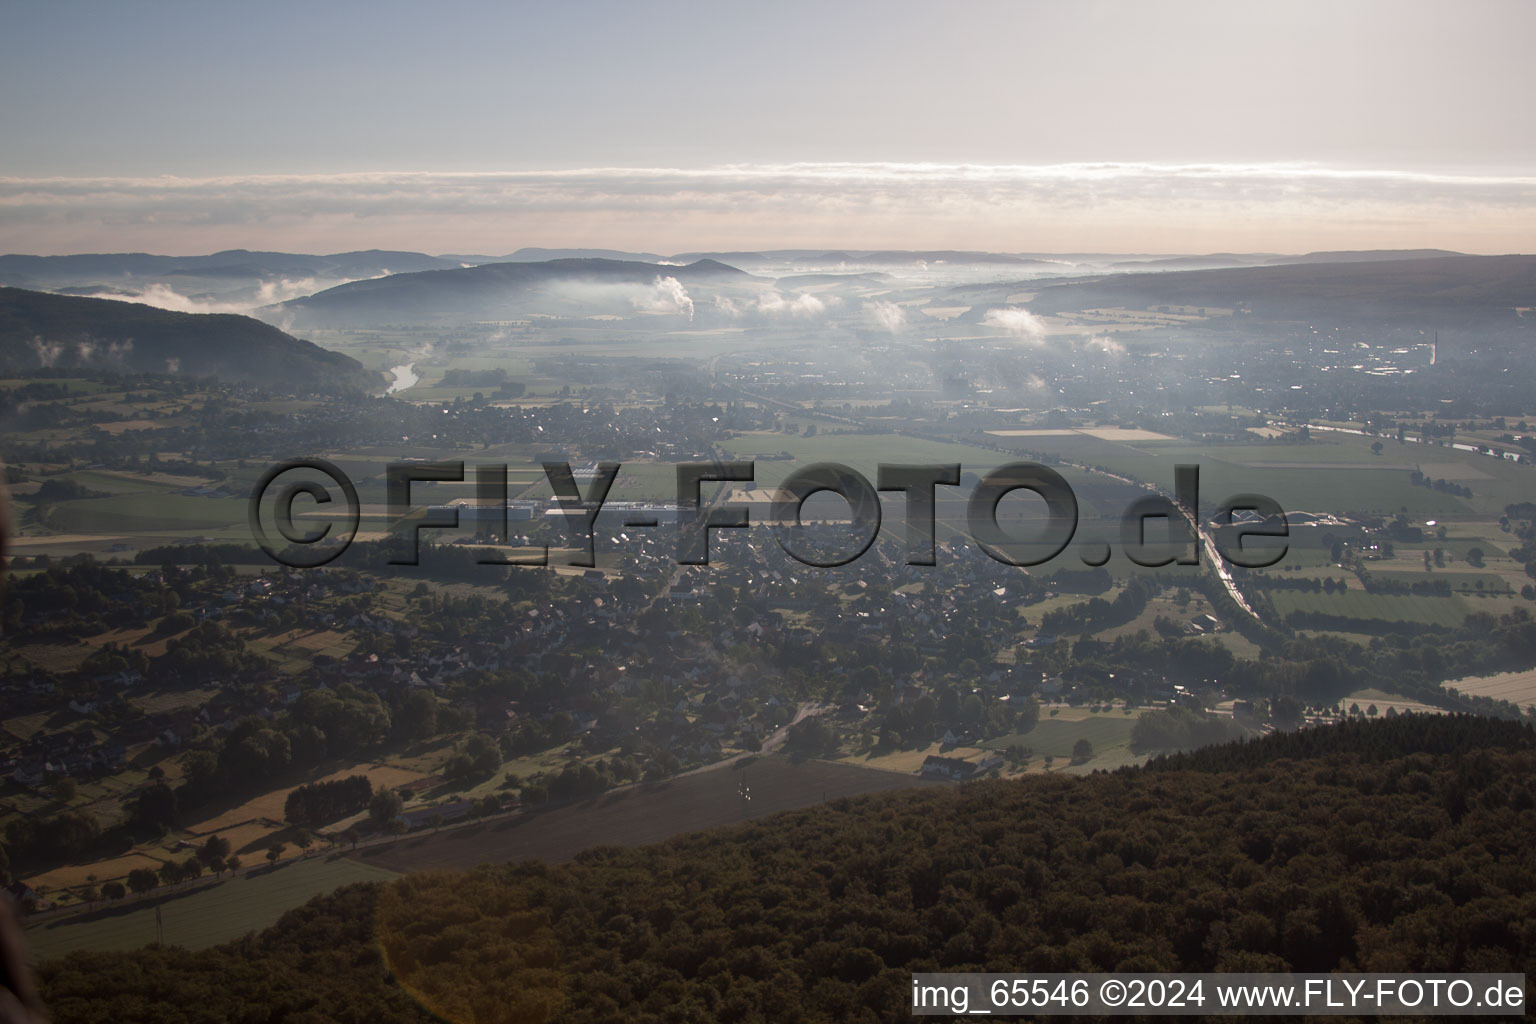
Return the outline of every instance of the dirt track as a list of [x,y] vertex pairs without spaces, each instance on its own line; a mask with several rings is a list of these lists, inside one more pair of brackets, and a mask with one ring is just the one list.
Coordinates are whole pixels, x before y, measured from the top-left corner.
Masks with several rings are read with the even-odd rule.
[[[657,842],[677,834],[721,826],[838,797],[916,786],[948,785],[908,775],[825,761],[793,762],[779,755],[717,771],[702,772],[653,784],[630,787],[578,804],[422,836],[358,851],[353,856],[360,861],[401,872],[436,868],[461,869],[482,863],[536,859],[561,862],[594,845],[642,845]],[[741,797],[743,779],[751,792],[750,802]]]

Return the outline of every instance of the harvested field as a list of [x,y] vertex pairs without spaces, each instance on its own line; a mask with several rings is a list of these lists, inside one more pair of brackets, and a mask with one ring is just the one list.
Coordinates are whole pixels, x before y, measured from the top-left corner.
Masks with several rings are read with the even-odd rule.
[[1139,428],[1096,427],[1098,428],[1084,428],[1081,433],[1101,440],[1122,442],[1137,441],[1171,441],[1176,439],[1168,435]]
[[353,882],[389,880],[393,874],[336,855],[283,863],[278,868],[260,867],[246,874],[198,886],[159,893],[144,899],[131,899],[98,906],[97,910],[35,922],[26,928],[28,942],[37,958],[50,959],[78,950],[138,949],[156,941],[155,910],[161,908],[165,943],[199,950],[272,925],[282,914],[316,896]]
[[[200,836],[263,820],[282,822],[287,795],[294,787],[285,787],[253,798],[209,818],[186,826],[187,831]],[[334,771],[314,781],[336,780],[359,774],[367,776],[376,789],[384,786],[395,787],[424,777],[423,773],[385,765],[359,765]]]
[[88,883],[93,874],[98,882],[124,878],[130,871],[140,868],[147,868],[157,871],[163,866],[164,861],[144,854],[135,853],[110,860],[84,864],[63,866],[30,877],[24,880],[34,888],[45,886],[52,890],[82,886]]
[[1536,703],[1536,670],[1521,672],[1513,672],[1449,681],[1446,686],[1457,690],[1464,694],[1482,696],[1509,701],[1525,708]]
[[264,851],[277,833],[284,831],[284,826],[253,822],[220,831],[219,835],[229,842],[231,853],[254,863],[251,859],[254,854],[264,855]]

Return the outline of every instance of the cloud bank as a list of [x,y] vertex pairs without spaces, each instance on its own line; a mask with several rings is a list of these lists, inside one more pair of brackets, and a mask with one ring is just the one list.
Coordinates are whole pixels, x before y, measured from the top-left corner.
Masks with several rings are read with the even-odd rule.
[[429,251],[507,251],[507,245],[601,245],[681,251],[751,247],[976,248],[1007,252],[1111,251],[1115,252],[1306,251],[1311,249],[1434,246],[1482,252],[1527,251],[1536,228],[1536,177],[1440,175],[1286,165],[1067,164],[1063,165],[823,164],[734,165],[705,168],[599,168],[481,173],[401,172],[184,178],[0,178],[0,250],[41,254],[92,251],[204,252],[231,245],[317,252],[382,247]]
[[261,307],[314,293],[353,279],[324,280],[309,277],[262,282],[251,294],[227,298],[209,298],[186,295],[161,282],[152,283],[137,291],[114,286],[83,294],[95,297],[139,303],[179,312],[194,313],[228,313],[245,314]]
[[981,321],[983,325],[999,329],[1022,340],[1033,343],[1043,341],[1046,333],[1044,325],[1040,319],[1025,309],[1019,308],[996,308],[988,311]]

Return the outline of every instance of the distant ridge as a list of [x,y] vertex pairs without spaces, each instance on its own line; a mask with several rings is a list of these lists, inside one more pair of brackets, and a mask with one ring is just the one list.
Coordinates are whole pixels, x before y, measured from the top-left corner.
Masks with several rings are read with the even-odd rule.
[[1515,314],[1515,307],[1530,305],[1536,292],[1536,256],[1453,256],[1426,258],[1387,258],[1376,260],[1311,261],[1246,268],[1114,274],[1050,284],[1040,288],[1028,307],[1038,315],[1104,307],[1146,308],[1163,305],[1245,308],[1256,316],[1278,319],[1323,318],[1425,325],[1498,326],[1521,330],[1525,322]]
[[685,285],[712,283],[746,283],[758,280],[745,272],[710,258],[679,266],[622,260],[582,258],[531,262],[507,262],[354,281],[268,309],[296,316],[301,322],[317,326],[391,322],[413,322],[446,317],[495,318],[526,310],[528,300],[557,286],[608,285],[651,287],[661,278],[673,278]]
[[1210,254],[1117,261],[1109,265],[1115,269],[1137,270],[1142,269],[1211,269],[1257,265],[1266,262],[1278,262],[1261,258],[1246,257],[1230,254]]
[[371,390],[381,388],[382,378],[348,356],[321,348],[252,318],[233,314],[195,314],[175,312],[133,302],[52,294],[0,286],[0,372],[13,376],[45,368],[73,368],[217,378],[229,382],[247,382],[293,392]]
[[940,262],[958,265],[1054,265],[1052,261],[1007,254],[978,251],[931,250],[770,250],[765,251],[715,252],[697,252],[678,254],[672,259],[682,262],[704,259],[712,259],[730,262],[750,262],[785,258],[833,264],[839,263],[908,266],[921,262],[928,263]]
[[862,284],[883,285],[893,280],[892,275],[881,272],[803,274],[791,275],[779,278],[775,281],[776,287],[803,287],[823,285],[850,284]]
[[120,283],[126,279],[180,276],[269,279],[288,277],[312,277],[333,280],[359,278],[460,266],[458,262],[414,252],[373,250],[316,255],[234,249],[199,256],[170,256],[141,253],[91,254],[44,256],[18,254],[0,255],[0,284],[37,288]]
[[636,262],[661,263],[665,257],[658,254],[606,249],[550,248],[524,247],[500,259],[501,262],[544,262],[560,259],[606,259]]
[[1439,249],[1416,249],[1412,250],[1371,250],[1319,251],[1296,256],[1278,256],[1267,261],[1271,264],[1374,262],[1426,259],[1445,257],[1461,257],[1469,254]]

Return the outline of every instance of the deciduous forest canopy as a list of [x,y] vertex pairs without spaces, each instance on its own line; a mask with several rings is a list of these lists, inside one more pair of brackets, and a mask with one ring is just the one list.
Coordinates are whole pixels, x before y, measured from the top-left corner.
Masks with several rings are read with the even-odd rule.
[[1536,735],[1528,725],[1468,716],[1408,715],[1218,746],[1111,773],[988,782],[843,800],[640,849],[597,848],[564,865],[527,862],[349,888],[292,912],[268,932],[201,953],[158,948],[120,954],[80,953],[42,967],[46,994],[58,1021],[427,1021],[429,1009],[454,1021],[885,1021],[906,1015],[912,971],[1533,971],[1536,951]]

